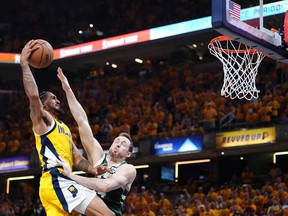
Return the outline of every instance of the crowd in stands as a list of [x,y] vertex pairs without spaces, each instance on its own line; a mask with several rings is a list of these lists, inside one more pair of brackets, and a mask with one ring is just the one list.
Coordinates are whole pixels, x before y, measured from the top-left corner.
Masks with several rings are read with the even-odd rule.
[[[172,64],[168,62],[147,63],[140,66],[127,66],[120,69],[111,71],[107,70],[90,72],[71,80],[71,85],[87,113],[95,136],[100,140],[103,145],[110,142],[120,131],[130,132],[135,142],[145,136],[160,137],[175,137],[194,134],[201,134],[220,131],[219,119],[231,112],[235,112],[235,118],[231,127],[257,127],[287,123],[287,101],[288,97],[286,76],[287,72],[287,65],[266,60],[259,70],[259,76],[261,92],[259,99],[250,101],[232,100],[220,96],[219,91],[221,87],[221,74],[213,64],[214,71],[208,68],[214,63],[204,64],[200,72],[193,71],[193,65],[185,61],[178,64]],[[283,215],[286,211],[288,177],[283,173],[267,175],[267,186],[262,188],[253,188],[253,173],[248,167],[241,175],[241,180],[231,179],[227,184],[218,186],[214,185],[209,182],[200,182],[188,181],[186,185],[173,184],[168,187],[154,185],[142,192],[137,184],[128,197],[125,216],[140,215],[254,215]],[[36,151],[29,116],[28,101],[22,89],[15,89],[14,93],[1,94],[1,140],[0,145],[1,156],[6,156],[18,154],[30,154]],[[37,189],[23,183],[20,191],[8,196],[3,192],[0,202],[0,214],[5,215],[44,215],[43,211],[37,195]],[[68,113],[61,118],[70,125],[76,145],[81,148],[77,127],[68,110],[67,103],[59,83],[52,82],[48,84],[53,92],[57,93],[61,101],[61,105]]]
[[[150,187],[134,184],[126,200],[124,216],[202,216],[206,215],[211,216],[250,216],[254,215],[269,216],[278,216],[287,215],[288,207],[288,175],[281,172],[275,175],[270,172],[266,175],[264,184],[255,186],[253,175],[250,175],[250,182],[246,183],[247,178],[240,174],[237,184],[232,177],[230,182],[217,186],[207,179],[202,181],[188,180],[186,184],[181,185],[176,182],[172,183],[162,182],[155,183]],[[10,194],[5,194],[2,188],[0,200],[0,215],[7,216],[44,216],[43,208],[37,194],[37,190],[33,184],[22,182],[12,189]],[[79,216],[75,211],[70,215]],[[248,171],[244,169],[243,173]]]
[[258,188],[251,187],[251,184],[243,184],[233,185],[229,184],[220,186],[219,188],[209,185],[201,184],[193,182],[183,187],[176,184],[170,187],[171,192],[165,192],[152,189],[148,190],[138,190],[132,191],[126,202],[126,212],[125,216],[138,216],[142,215],[151,216],[156,215],[165,216],[190,216],[195,215],[199,216],[206,215],[216,216],[221,215],[225,216],[238,215],[265,215],[270,216],[283,215],[287,215],[288,194],[287,189],[287,184],[280,175],[272,182],[268,177],[265,184]]
[[[208,133],[213,131],[228,130],[230,128],[221,128],[220,120],[227,115],[233,113],[234,119],[231,127],[258,127],[283,123],[287,123],[288,107],[287,103],[288,97],[287,88],[288,84],[286,80],[287,66],[281,63],[277,64],[268,60],[262,64],[258,75],[260,80],[257,84],[261,92],[259,98],[251,101],[239,100],[233,100],[221,96],[219,92],[222,84],[221,75],[221,70],[212,70],[203,66],[202,72],[193,72],[193,66],[187,62],[182,62],[176,65],[165,62],[149,63],[138,66],[125,67],[114,70],[93,71],[84,77],[78,77],[71,80],[71,84],[78,98],[83,105],[89,118],[94,135],[103,145],[109,143],[119,132],[124,131],[130,133],[135,143],[141,138],[150,137],[166,138],[179,137],[187,135]],[[2,93],[0,99],[3,105],[1,109],[0,146],[0,155],[26,154],[34,151],[34,138],[29,117],[28,101],[23,90],[19,87],[15,92]],[[81,148],[77,126],[69,112],[66,100],[58,80],[48,83],[49,90],[56,93],[61,101],[61,105],[68,113],[60,117],[70,126],[75,143]]]

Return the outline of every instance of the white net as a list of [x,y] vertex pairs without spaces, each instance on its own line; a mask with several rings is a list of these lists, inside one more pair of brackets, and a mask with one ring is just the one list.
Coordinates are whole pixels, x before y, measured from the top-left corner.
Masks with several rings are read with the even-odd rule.
[[257,50],[239,42],[230,39],[224,36],[219,37],[214,39],[209,43],[208,47],[211,54],[215,56],[221,61],[223,65],[224,77],[223,85],[221,91],[221,96],[229,97],[232,99],[236,98],[241,99],[245,98],[246,100],[257,99],[259,91],[256,87],[256,77],[258,72],[258,68],[265,55],[261,52]]

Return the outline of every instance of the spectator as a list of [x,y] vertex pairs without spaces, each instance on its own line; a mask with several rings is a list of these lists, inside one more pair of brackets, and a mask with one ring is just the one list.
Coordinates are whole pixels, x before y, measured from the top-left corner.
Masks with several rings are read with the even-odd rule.
[[143,193],[139,193],[138,196],[138,198],[135,204],[135,211],[136,215],[145,215],[143,214],[147,211],[147,207],[148,203],[144,196],[143,197]]
[[249,165],[247,166],[246,167],[241,174],[242,183],[245,184],[252,184],[253,182],[254,174],[252,170],[251,170]]
[[281,215],[283,210],[282,211],[282,207],[281,205],[277,199],[273,199],[272,201],[272,205],[271,205],[268,207],[267,216],[276,216]]
[[254,216],[256,212],[256,206],[253,204],[251,199],[249,199],[249,201],[250,205],[245,208],[244,212],[244,216]]
[[218,194],[215,189],[215,187],[211,186],[209,190],[209,191],[206,196],[208,201],[211,202],[212,201],[217,202]]
[[200,186],[197,188],[197,192],[195,192],[192,196],[193,199],[200,199],[198,200],[203,201],[205,196],[204,191],[203,193],[203,188],[204,187]]
[[111,141],[110,132],[113,127],[107,118],[106,119],[105,117],[104,122],[101,127],[101,140],[106,143],[109,143]]
[[207,107],[205,107],[202,113],[203,115],[203,127],[205,131],[206,132],[210,132],[215,130],[216,128],[216,119],[218,115],[218,114],[215,108],[213,108],[211,102],[207,103]]
[[255,126],[258,123],[259,119],[259,114],[252,108],[250,108],[246,114],[245,117],[245,122],[250,123],[250,124]]
[[161,213],[163,209],[164,212],[168,211],[169,208],[171,204],[169,200],[168,200],[163,192],[160,192],[159,195],[159,203],[158,201],[159,205],[159,209]]
[[276,178],[278,177],[282,177],[283,173],[280,167],[275,163],[271,163],[270,165],[270,169],[268,173],[268,178],[272,181],[270,182],[275,182]]
[[271,115],[271,119],[274,120],[278,119],[280,116],[279,117],[280,104],[276,97],[274,95],[270,101],[269,101],[267,105],[271,107],[272,111]]
[[6,142],[3,140],[1,140],[0,143],[0,154],[4,153],[6,150]]

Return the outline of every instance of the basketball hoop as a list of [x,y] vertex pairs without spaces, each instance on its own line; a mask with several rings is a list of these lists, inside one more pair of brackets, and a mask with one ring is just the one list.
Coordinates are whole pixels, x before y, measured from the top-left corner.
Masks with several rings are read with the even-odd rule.
[[224,76],[224,80],[223,85],[221,91],[221,96],[229,97],[232,99],[238,98],[239,100],[244,98],[249,100],[258,98],[259,89],[258,91],[255,83],[259,65],[265,56],[263,53],[254,48],[248,46],[242,43],[232,39],[226,36],[220,36],[215,38],[210,41],[208,46],[210,53],[218,58],[222,62],[223,66]]

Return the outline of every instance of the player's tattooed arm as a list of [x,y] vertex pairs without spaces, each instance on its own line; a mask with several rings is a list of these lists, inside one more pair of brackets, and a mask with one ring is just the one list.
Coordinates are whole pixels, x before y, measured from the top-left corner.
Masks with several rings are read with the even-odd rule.
[[106,172],[110,172],[109,168],[99,165],[94,168],[88,161],[81,153],[77,147],[76,147],[74,143],[73,144],[73,163],[74,167],[75,167],[79,170],[89,173],[96,176],[96,175],[100,175]]
[[82,171],[91,173],[92,174],[96,174],[92,171],[94,170],[90,163],[87,160],[81,153],[74,143],[73,144],[72,148],[73,156],[73,166]]

